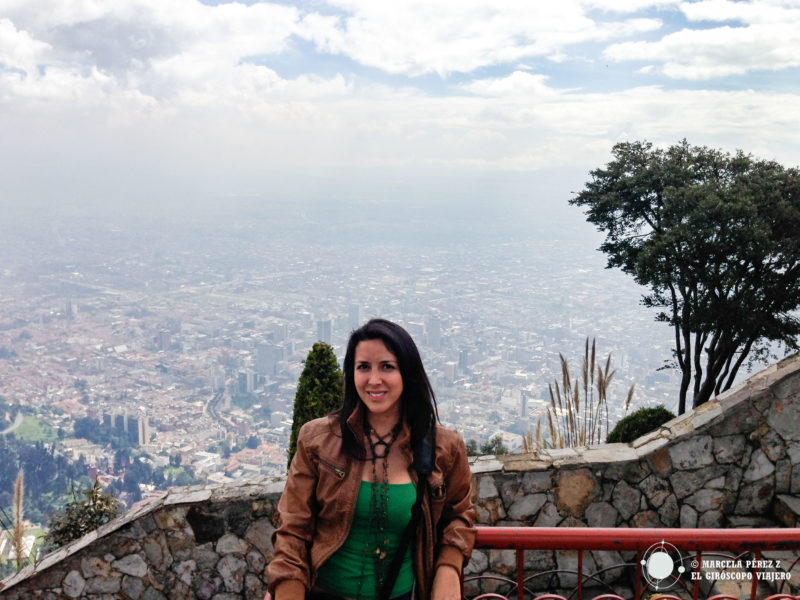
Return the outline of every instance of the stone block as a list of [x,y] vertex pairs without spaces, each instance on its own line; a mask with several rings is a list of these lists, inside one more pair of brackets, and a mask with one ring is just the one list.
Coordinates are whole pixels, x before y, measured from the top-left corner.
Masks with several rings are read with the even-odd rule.
[[266,591],[266,587],[260,578],[248,572],[245,576],[243,594],[244,598],[254,598],[258,600],[262,599],[265,595]]
[[674,494],[671,494],[665,498],[664,503],[658,508],[658,514],[662,524],[666,527],[675,527],[679,525],[679,510],[677,500]]
[[714,462],[712,454],[713,438],[708,435],[699,435],[674,444],[669,449],[670,459],[675,469],[685,470],[696,469],[708,466]]
[[655,511],[647,510],[648,511],[639,512],[631,518],[631,526],[638,528],[656,528],[662,525],[658,515]]
[[189,489],[173,488],[163,500],[164,507],[179,504],[196,504],[204,502],[211,498],[211,490],[207,489]]
[[670,458],[668,448],[663,447],[651,453],[650,453],[647,459],[653,472],[654,472],[662,476],[668,476],[672,469],[672,463]]
[[786,457],[786,445],[780,435],[773,430],[768,430],[765,435],[761,437],[761,449],[773,463]]
[[120,591],[122,575],[118,572],[113,572],[106,576],[98,576],[87,578],[84,592],[86,595],[99,594],[114,594]]
[[601,492],[601,488],[594,474],[590,469],[584,468],[580,469],[563,469],[556,476],[555,500],[560,513],[580,518],[588,505],[593,501],[597,499]]
[[87,580],[94,577],[109,577],[111,572],[111,568],[109,563],[100,557],[96,556],[86,556],[81,561],[81,570],[83,577]]
[[[776,397],[771,404],[767,413],[766,421],[769,426],[786,441],[800,441],[800,392],[795,392],[796,397]],[[796,377],[793,382],[800,384],[800,377]]]
[[719,510],[710,510],[700,515],[697,526],[700,528],[709,528],[718,529],[723,527],[724,520],[723,513]]
[[639,487],[652,507],[657,508],[661,506],[667,496],[671,494],[671,489],[668,481],[661,477],[654,475],[650,475],[640,483]]
[[499,496],[497,488],[494,481],[494,476],[487,474],[477,477],[478,482],[477,489],[477,499],[482,500]]
[[720,402],[725,412],[725,418],[719,422],[714,424],[709,428],[709,432],[715,437],[732,435],[737,434],[746,434],[763,421],[763,416],[755,408],[749,398],[743,402],[736,402],[734,405],[726,406],[726,402]]
[[215,552],[211,543],[210,542],[202,545],[197,546],[193,555],[198,566],[198,570],[203,571],[210,570],[214,568],[220,557]]
[[253,549],[247,553],[246,558],[249,570],[256,573],[261,573],[267,566],[268,562],[262,553],[255,549]]
[[650,474],[650,467],[646,461],[642,460],[643,461],[635,461],[624,464],[622,470],[622,478],[629,483],[633,484],[637,484]]
[[273,550],[271,540],[271,536],[275,529],[269,519],[264,517],[257,520],[250,525],[245,535],[245,540],[260,550],[263,555],[271,557]]
[[800,524],[800,498],[790,495],[782,494],[776,496],[774,511],[776,519],[785,527],[798,527]]
[[494,457],[486,456],[482,456],[477,458],[471,466],[471,471],[473,475],[491,472],[501,472],[503,469],[503,464]]
[[506,517],[506,512],[501,500],[498,498],[491,498],[486,500],[477,502],[473,505],[476,511],[477,523],[487,525],[493,525],[498,521]]
[[522,477],[522,486],[525,493],[534,493],[548,491],[553,488],[551,476],[551,471],[532,471],[525,473]]
[[717,489],[701,489],[684,499],[685,503],[691,506],[701,514],[711,510],[719,510],[723,503],[725,496],[725,491]]
[[142,595],[141,600],[166,600],[166,596],[159,590],[152,586],[148,586],[145,590]]
[[612,527],[616,526],[619,515],[619,513],[614,506],[607,502],[596,502],[589,505],[585,511],[587,522],[590,527]]
[[790,493],[796,495],[800,495],[800,464],[792,466],[791,474]]
[[769,509],[774,499],[774,478],[770,477],[765,478],[742,486],[739,492],[738,500],[735,507],[735,513],[739,515],[762,515]]
[[630,519],[638,510],[641,497],[641,492],[634,488],[624,481],[620,481],[615,487],[612,496],[613,505],[618,511],[624,520]]
[[142,579],[126,575],[122,577],[121,591],[124,595],[123,597],[132,600],[139,600],[143,593],[145,585]]
[[718,464],[728,464],[736,462],[740,462],[744,454],[746,439],[743,434],[736,434],[734,435],[722,436],[714,439],[714,443],[713,452],[714,458]]
[[471,575],[481,573],[489,568],[489,559],[485,552],[481,550],[473,550],[469,561],[464,570],[464,575]]
[[705,483],[720,476],[727,474],[728,470],[722,466],[715,465],[692,471],[676,470],[669,479],[673,492],[679,500],[703,487]]
[[523,487],[521,481],[521,475],[518,473],[510,473],[495,476],[495,480],[501,499],[506,507],[510,506],[524,495]]
[[558,526],[562,519],[555,504],[548,502],[539,512],[538,516],[533,525],[536,527],[551,527]]
[[513,550],[507,550],[491,549],[489,552],[489,559],[490,569],[495,572],[508,576],[513,576],[516,572],[516,552]]
[[171,566],[173,559],[168,547],[166,535],[161,531],[157,531],[142,542],[142,546],[148,561],[157,570],[167,569]]
[[531,521],[538,513],[547,500],[546,494],[533,494],[524,496],[509,507],[507,515],[512,519],[522,521]]
[[749,463],[744,471],[743,478],[744,482],[750,482],[762,479],[773,474],[775,467],[761,448],[757,448],[751,455]]
[[697,527],[698,513],[692,507],[687,504],[683,504],[680,508],[680,528],[689,528],[689,529]]
[[223,581],[224,590],[228,592],[241,593],[244,586],[244,578],[247,568],[247,563],[242,559],[232,554],[222,557],[215,567]]
[[178,580],[179,580],[188,586],[192,585],[197,565],[194,560],[186,560],[178,563],[174,563],[171,570],[174,572]]
[[791,487],[791,462],[787,459],[777,460],[775,473],[776,487],[776,493],[781,494],[785,494],[790,493]]
[[86,581],[77,570],[71,570],[64,578],[62,585],[63,593],[70,598],[77,598],[81,596],[86,585]]
[[126,575],[142,578],[147,574],[148,569],[148,565],[139,554],[131,554],[114,561],[111,566],[115,569]]
[[235,554],[244,555],[247,551],[247,542],[241,539],[237,536],[231,533],[229,533],[222,536],[217,542],[215,548],[216,553],[220,555],[231,554]]
[[193,557],[193,553],[196,546],[192,531],[187,527],[185,530],[173,531],[167,535],[167,542],[170,553],[175,561],[180,561],[187,560]]

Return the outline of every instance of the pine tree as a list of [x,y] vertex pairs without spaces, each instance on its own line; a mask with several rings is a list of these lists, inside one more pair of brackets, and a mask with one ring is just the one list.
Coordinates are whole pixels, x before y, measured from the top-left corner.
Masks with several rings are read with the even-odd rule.
[[300,377],[294,403],[292,431],[289,445],[287,467],[290,465],[297,448],[297,439],[301,426],[312,419],[324,416],[339,408],[342,403],[342,374],[335,355],[331,346],[323,342],[316,342],[304,362],[305,367]]

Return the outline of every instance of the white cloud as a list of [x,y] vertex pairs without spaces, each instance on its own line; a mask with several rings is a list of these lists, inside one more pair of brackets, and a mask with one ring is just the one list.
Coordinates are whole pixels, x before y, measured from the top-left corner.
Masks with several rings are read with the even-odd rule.
[[[800,162],[797,132],[800,101],[796,95],[738,91],[669,89],[663,86],[635,87],[616,80],[601,93],[590,80],[559,84],[558,69],[576,64],[574,44],[609,42],[608,58],[621,61],[634,57],[647,63],[640,71],[655,79],[663,69],[676,76],[695,78],[749,68],[763,60],[788,65],[793,48],[765,39],[776,32],[777,24],[681,31],[654,42],[641,41],[663,25],[659,20],[626,13],[624,19],[592,20],[581,3],[509,2],[502,12],[491,3],[468,0],[458,3],[410,1],[383,4],[365,0],[336,0],[339,16],[268,4],[205,6],[194,0],[118,0],[114,2],[66,0],[0,0],[0,108],[0,127],[7,142],[0,158],[10,169],[26,155],[35,165],[62,165],[120,175],[140,173],[136,181],[202,181],[215,176],[229,187],[271,188],[273,180],[312,177],[317,173],[397,169],[410,173],[446,169],[499,174],[578,165],[591,168],[605,161],[613,143],[627,136],[670,144],[684,137],[695,143],[758,151],[792,163]],[[336,58],[340,54],[388,73],[404,75],[463,72],[459,78],[447,79],[432,92],[422,87],[429,78],[376,77]],[[290,77],[272,57],[296,57]],[[613,13],[614,1],[591,3]],[[309,51],[299,40],[310,40],[319,51]],[[539,72],[545,59],[547,66],[550,78]],[[760,56],[763,47],[777,54]]]
[[650,8],[668,9],[676,6],[680,4],[682,0],[583,0],[582,4],[588,8],[612,12],[627,13],[633,13]]
[[754,70],[767,70],[776,71],[800,66],[800,9],[795,1],[792,8],[788,2],[731,2],[723,0],[710,0],[705,2],[681,4],[681,9],[690,21],[740,21],[742,25],[699,29],[685,29],[668,35],[657,41],[633,41],[611,44],[602,55],[609,60],[620,61],[636,60],[661,63],[660,71],[666,76],[677,79],[700,80],[744,74]]
[[415,76],[430,73],[446,76],[454,72],[468,73],[483,67],[516,62],[526,58],[547,56],[560,57],[563,49],[571,45],[640,33],[660,27],[660,22],[653,19],[638,19],[598,23],[586,16],[580,4],[574,0],[563,0],[557,3],[520,0],[494,4],[479,0],[463,0],[459,2],[412,0],[404,2],[381,3],[370,0],[332,0],[331,4],[346,12],[347,16],[305,18],[303,33],[322,51],[341,54],[361,63],[391,73]]
[[0,65],[12,69],[16,69],[28,72],[35,70],[37,64],[50,49],[49,45],[33,38],[28,32],[18,30],[10,20],[3,18],[0,21]]

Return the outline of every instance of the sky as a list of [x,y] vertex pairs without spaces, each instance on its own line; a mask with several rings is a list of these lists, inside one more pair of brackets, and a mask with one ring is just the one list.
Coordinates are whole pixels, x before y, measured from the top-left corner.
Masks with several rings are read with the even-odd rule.
[[0,206],[31,205],[176,206],[238,198],[329,201],[348,208],[389,201],[464,207],[519,201],[563,206],[588,178],[588,172],[608,162],[615,142],[640,139],[667,146],[685,138],[692,144],[744,151],[791,166],[800,164],[800,0],[702,0],[694,2],[642,0],[303,0],[294,2],[167,0],[0,0]]

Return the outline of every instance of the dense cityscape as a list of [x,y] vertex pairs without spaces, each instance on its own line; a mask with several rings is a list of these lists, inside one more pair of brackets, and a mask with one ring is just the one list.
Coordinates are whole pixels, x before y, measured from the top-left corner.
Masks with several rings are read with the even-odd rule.
[[[154,221],[147,226],[100,221],[87,224],[77,220],[54,223],[39,234],[21,229],[4,238],[3,303],[0,318],[2,396],[6,406],[17,406],[60,434],[59,450],[74,460],[81,456],[102,477],[115,477],[103,468],[114,463],[110,448],[75,436],[75,421],[88,418],[121,431],[156,465],[181,464],[198,477],[214,481],[284,473],[295,389],[305,356],[317,339],[330,343],[341,361],[348,333],[370,316],[382,316],[402,323],[418,342],[436,392],[442,421],[481,443],[499,433],[510,450],[518,450],[549,404],[548,384],[560,376],[559,352],[565,354],[576,377],[580,370],[585,339],[597,337],[598,359],[612,355],[611,424],[621,415],[628,386],[636,384],[633,407],[674,402],[675,374],[658,370],[669,355],[669,330],[638,304],[636,286],[619,273],[606,270],[596,244],[576,236],[562,240],[521,236],[414,244],[373,243],[369,255],[346,241],[323,239],[314,244],[305,241],[325,227],[273,215],[269,219],[233,222],[229,227],[182,226]],[[8,410],[2,428],[12,432],[24,413]]]

